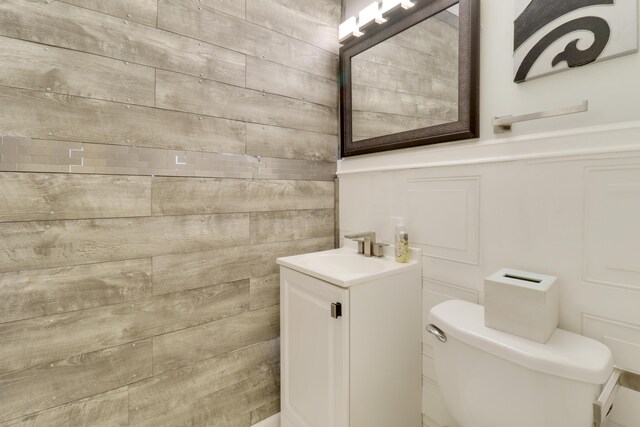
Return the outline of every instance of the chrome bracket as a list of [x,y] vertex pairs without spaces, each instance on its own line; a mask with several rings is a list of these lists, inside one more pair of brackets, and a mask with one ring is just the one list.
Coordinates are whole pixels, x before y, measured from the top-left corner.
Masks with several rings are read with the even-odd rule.
[[533,113],[516,116],[512,116],[494,117],[493,122],[494,133],[497,134],[510,132],[514,123],[560,116],[588,111],[588,101],[584,100],[581,104],[556,110],[544,111]]
[[593,411],[594,427],[603,427],[610,413],[617,394],[620,387],[622,387],[640,392],[640,374],[619,368],[614,368],[613,372],[604,387],[599,397],[593,404]]

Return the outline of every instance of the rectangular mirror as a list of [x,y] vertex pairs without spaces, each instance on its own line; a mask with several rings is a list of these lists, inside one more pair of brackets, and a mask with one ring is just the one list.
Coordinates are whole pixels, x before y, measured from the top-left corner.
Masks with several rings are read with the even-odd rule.
[[446,1],[423,0],[410,9],[397,12],[385,23],[341,48],[341,150],[342,157],[476,137],[478,132],[478,5],[476,0]]

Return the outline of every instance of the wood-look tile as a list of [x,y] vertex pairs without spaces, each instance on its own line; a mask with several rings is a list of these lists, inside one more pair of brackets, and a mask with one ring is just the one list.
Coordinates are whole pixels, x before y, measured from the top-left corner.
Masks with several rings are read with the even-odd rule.
[[26,138],[1,137],[0,170],[20,171],[0,175],[0,426],[204,425],[249,427],[279,411],[279,279],[276,258],[334,248],[333,225],[327,224],[336,200],[333,180],[337,147],[337,61],[335,33],[340,20],[340,0],[61,0],[0,2],[0,49],[6,53],[0,75],[0,132]]
[[203,0],[198,2],[203,6],[215,9],[222,12],[235,16],[239,18],[244,19],[246,14],[246,6],[245,1],[232,0]]
[[219,320],[246,312],[249,308],[249,279],[205,288],[153,297],[128,303],[107,306],[15,322],[0,324],[0,373],[7,372],[88,352],[116,346],[186,328]]
[[200,3],[187,0],[159,0],[158,7],[158,27],[164,29],[208,42],[239,52],[252,56],[262,58],[331,79],[337,79],[337,72],[338,66],[337,55],[280,33],[210,8],[198,8]]
[[126,217],[149,216],[151,212],[151,177],[111,176],[82,176],[63,174],[19,173],[0,173],[0,222],[19,221]]
[[154,68],[131,64],[125,65],[122,61],[65,49],[58,48],[0,36],[0,49],[3,53],[3,65],[0,69],[0,82],[6,86],[100,99],[149,106],[155,106],[155,72]]
[[0,423],[0,427],[39,427],[43,426],[52,427],[85,426],[97,427],[118,426],[128,425],[129,419],[129,409],[127,388],[125,387],[87,398],[23,417],[4,423]]
[[336,109],[338,105],[338,83],[332,79],[328,79],[262,59],[251,57],[247,57],[247,88],[285,96],[320,104]]
[[112,0],[108,1],[100,0],[61,0],[63,2],[90,9],[127,20],[132,21],[151,26],[155,26],[157,18],[157,0],[138,0],[134,1],[126,0]]
[[322,237],[321,238],[248,246],[249,245],[206,251],[166,255],[153,258],[153,291],[155,295],[213,285],[227,281],[245,279],[251,277],[260,277],[278,273],[279,269],[275,261],[279,257],[326,250],[334,248],[334,238]]
[[314,0],[301,0],[298,8],[293,8],[279,0],[252,0],[247,3],[247,20],[263,27],[272,29],[288,36],[305,42],[330,52],[337,53],[339,49],[338,39],[336,35],[336,25],[325,21],[308,13],[304,5],[314,2]]
[[238,246],[236,247],[223,248],[210,251],[160,256],[153,258],[153,293],[157,295],[189,289],[200,288],[226,282],[250,278],[250,264],[252,260],[252,252],[250,246]]
[[257,124],[247,123],[246,132],[246,152],[250,155],[293,159],[312,160],[317,160],[335,162],[337,157],[338,139],[337,135],[332,135]]
[[332,24],[336,29],[341,22],[342,14],[342,0],[277,0],[280,4],[290,9],[296,10],[315,18],[321,22]]
[[152,214],[157,215],[171,215],[213,213],[246,212],[303,209],[329,209],[334,207],[334,182],[318,181],[285,181],[263,180],[259,181],[206,178],[193,179],[189,178],[155,177],[152,183]]
[[264,341],[251,346],[172,371],[158,375],[129,387],[129,394],[131,411],[130,418],[133,424],[152,418],[161,419],[165,414],[185,405],[199,400],[219,391],[255,376],[278,368],[279,354],[278,339]]
[[151,418],[132,425],[154,427],[159,424],[171,426],[193,425],[191,426],[204,425],[215,427],[246,427],[250,425],[252,411],[274,400],[279,395],[279,389],[277,375],[271,371],[253,377],[214,393],[194,402],[190,402],[172,409],[172,411],[157,418]]
[[248,312],[214,322],[162,335],[154,338],[154,375],[188,365],[257,343],[261,341],[270,340],[279,336],[279,306],[267,308]]
[[0,421],[10,420],[28,414],[40,411],[115,389],[150,377],[152,373],[152,346],[151,339],[135,343],[70,357],[50,363],[49,362],[0,375]]
[[252,277],[259,277],[279,273],[279,265],[275,262],[277,258],[332,249],[335,249],[333,236],[305,240],[281,242],[255,246],[254,261],[251,265],[251,273]]
[[257,212],[251,213],[251,243],[256,244],[305,239],[329,236],[333,236],[335,224],[334,213],[334,209],[319,209],[317,210],[277,211],[271,212]]
[[0,117],[0,128],[11,132],[29,135],[35,139],[56,139],[68,141],[91,142],[95,143],[215,152],[244,153],[245,124],[240,122],[159,109],[56,94],[47,95],[40,92],[0,86],[0,104],[4,105],[3,113]]
[[151,260],[147,258],[58,268],[5,273],[0,273],[0,323],[51,315],[95,307],[121,303],[151,296],[152,292],[151,275]]
[[161,108],[230,119],[285,127],[330,134],[337,134],[337,109],[296,99],[207,80],[167,71],[157,70],[156,105]]
[[214,215],[175,216],[61,221],[46,221],[11,223],[0,223],[0,233],[3,237],[0,241],[0,272],[17,271],[28,269],[45,268],[138,258],[177,253],[200,251],[245,244],[249,243],[249,214],[220,214]]
[[[245,56],[239,53],[179,35],[179,31],[173,33],[160,30],[149,26],[127,21],[91,10],[60,2],[22,1],[19,6],[14,2],[0,2],[0,35],[86,52],[161,69],[167,69],[196,76],[200,76],[232,84],[244,84]],[[195,9],[197,3],[192,3]]]
[[281,402],[279,397],[265,405],[251,411],[250,416],[250,421],[251,425],[256,424],[274,415],[278,414],[281,410]]
[[280,304],[280,274],[273,274],[268,276],[253,278],[250,279],[250,309],[254,310]]

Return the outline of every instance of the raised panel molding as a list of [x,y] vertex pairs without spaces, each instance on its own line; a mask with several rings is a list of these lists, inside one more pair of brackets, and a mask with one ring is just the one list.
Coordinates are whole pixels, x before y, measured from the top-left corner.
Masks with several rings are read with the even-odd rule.
[[[640,372],[640,325],[635,325],[615,320],[583,313],[582,319],[583,331],[583,335],[593,338],[606,344],[612,351],[616,365],[629,369]],[[639,357],[629,357],[635,354]]]
[[480,176],[471,176],[469,177],[459,177],[412,179],[407,180],[407,212],[419,212],[419,215],[410,215],[407,221],[409,229],[413,231],[412,241],[423,250],[425,256],[474,265],[478,265],[479,257],[479,218]]
[[[640,325],[636,325],[583,313],[582,317],[583,331],[584,335],[598,340],[607,345],[613,353],[615,365],[633,371],[640,372]],[[632,427],[628,420],[640,420],[640,408],[637,403],[638,399],[636,392],[627,389],[621,388],[617,396],[611,418],[613,422],[608,423],[607,426]]]
[[583,280],[592,283],[640,291],[640,228],[637,223],[640,216],[640,164],[622,167],[587,168],[585,175],[585,207],[583,249]]
[[422,406],[423,414],[428,414],[429,418],[436,422],[441,426],[453,426],[454,422],[447,410],[442,396],[436,383],[423,377]]

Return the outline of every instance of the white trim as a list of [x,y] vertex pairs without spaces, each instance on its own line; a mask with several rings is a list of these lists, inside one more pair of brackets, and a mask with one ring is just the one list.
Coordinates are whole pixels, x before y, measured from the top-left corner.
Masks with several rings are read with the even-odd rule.
[[[566,130],[476,141],[417,148],[344,159],[338,161],[337,176],[363,173],[477,164],[568,157],[614,153],[631,153],[640,152],[640,120]],[[607,145],[613,141],[615,145]]]
[[281,426],[280,419],[280,413],[278,413],[258,423],[253,425],[252,427],[279,427]]

